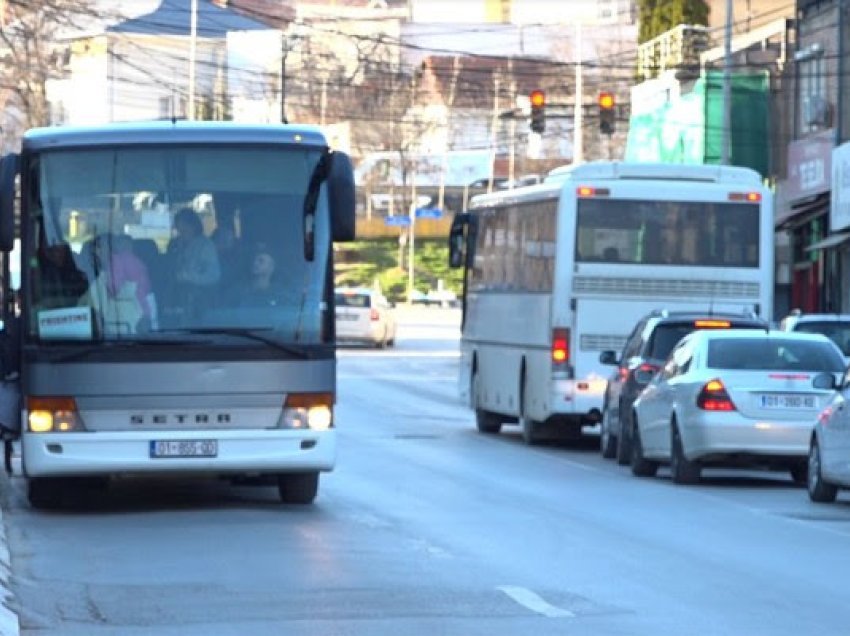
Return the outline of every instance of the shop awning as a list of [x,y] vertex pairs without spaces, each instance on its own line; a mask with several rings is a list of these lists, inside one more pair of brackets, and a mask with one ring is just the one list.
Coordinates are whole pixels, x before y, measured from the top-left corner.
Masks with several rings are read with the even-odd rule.
[[829,236],[806,247],[806,251],[811,251],[833,247],[838,245],[850,239],[850,232],[844,232],[840,233],[836,233]]

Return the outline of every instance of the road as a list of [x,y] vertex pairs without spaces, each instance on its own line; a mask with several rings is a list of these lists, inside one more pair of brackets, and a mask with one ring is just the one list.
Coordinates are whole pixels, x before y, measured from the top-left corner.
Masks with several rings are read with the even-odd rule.
[[12,479],[4,507],[23,634],[99,636],[106,634],[348,636],[495,636],[537,633],[548,635],[843,635],[850,629],[850,495],[844,493],[836,506],[816,506],[783,474],[707,470],[703,485],[674,487],[664,469],[656,479],[639,480],[597,453],[597,440],[529,448],[511,427],[497,437],[477,434],[471,414],[457,399],[457,313],[433,309],[403,314],[396,348],[380,351],[353,348],[340,351],[337,419],[341,436],[339,468],[325,477],[314,507],[281,507],[274,490],[205,482],[123,483],[71,511],[48,513],[29,510],[20,480]]

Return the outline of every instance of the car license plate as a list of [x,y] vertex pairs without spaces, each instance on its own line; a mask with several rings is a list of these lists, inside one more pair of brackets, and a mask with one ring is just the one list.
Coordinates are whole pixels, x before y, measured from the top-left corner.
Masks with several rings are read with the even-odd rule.
[[351,313],[341,313],[337,314],[337,320],[348,321],[352,321],[357,320],[357,314]]
[[198,457],[216,457],[218,452],[217,440],[154,440],[150,442],[150,458],[175,458]]
[[761,395],[761,407],[768,409],[814,409],[816,406],[816,397],[812,395],[793,395],[771,394]]

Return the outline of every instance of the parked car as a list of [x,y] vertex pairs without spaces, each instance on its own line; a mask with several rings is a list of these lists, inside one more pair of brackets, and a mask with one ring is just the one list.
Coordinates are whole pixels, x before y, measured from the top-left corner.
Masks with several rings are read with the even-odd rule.
[[605,458],[617,458],[618,463],[625,466],[630,460],[631,449],[630,440],[632,404],[646,385],[635,378],[638,371],[655,371],[659,369],[673,348],[681,338],[697,329],[753,328],[767,330],[768,324],[754,315],[722,313],[671,312],[666,310],[656,310],[641,319],[630,334],[620,355],[613,351],[603,351],[599,357],[603,364],[616,365],[617,369],[609,378],[604,397],[600,436],[600,449]]
[[393,346],[396,338],[396,322],[393,309],[389,301],[380,293],[370,288],[336,288],[335,293],[335,302],[336,336],[338,341],[370,344],[377,347]]
[[826,388],[834,387],[838,390],[831,401],[820,413],[811,436],[808,460],[807,489],[810,499],[815,502],[827,503],[835,500],[840,488],[850,488],[850,401],[850,374],[845,374],[841,381],[833,384],[828,377],[819,378]]
[[677,344],[661,370],[651,379],[633,405],[631,469],[636,476],[653,476],[661,463],[670,463],[673,482],[683,484],[698,482],[704,466],[724,465],[761,467],[789,470],[794,481],[805,484],[807,477],[806,463],[812,432],[817,416],[834,397],[833,385],[843,376],[844,364],[839,348],[824,335],[775,331],[734,330],[695,331]]
[[780,321],[780,329],[784,331],[798,331],[810,333],[820,333],[825,335],[835,342],[844,355],[846,363],[850,363],[850,314],[810,313],[803,313],[799,310],[795,310]]

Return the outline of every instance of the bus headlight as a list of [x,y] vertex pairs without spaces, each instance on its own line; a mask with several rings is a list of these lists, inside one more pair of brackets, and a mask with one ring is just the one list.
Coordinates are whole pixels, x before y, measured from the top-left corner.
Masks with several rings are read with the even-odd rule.
[[333,427],[333,397],[331,393],[298,393],[287,395],[284,405],[280,426],[284,428],[323,431]]
[[70,397],[48,397],[28,396],[27,400],[28,422],[28,430],[35,433],[56,432],[66,432],[77,431],[83,429],[75,400]]

